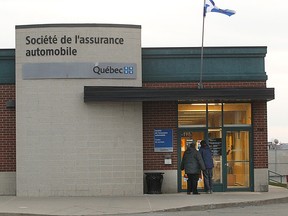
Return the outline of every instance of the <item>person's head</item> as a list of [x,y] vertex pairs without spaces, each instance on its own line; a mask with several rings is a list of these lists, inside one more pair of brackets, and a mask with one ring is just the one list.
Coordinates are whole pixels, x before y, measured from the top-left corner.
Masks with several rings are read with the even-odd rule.
[[207,144],[205,140],[202,140],[200,143],[201,147],[206,147]]
[[189,142],[187,146],[189,148],[195,148],[196,144],[197,143],[193,140]]

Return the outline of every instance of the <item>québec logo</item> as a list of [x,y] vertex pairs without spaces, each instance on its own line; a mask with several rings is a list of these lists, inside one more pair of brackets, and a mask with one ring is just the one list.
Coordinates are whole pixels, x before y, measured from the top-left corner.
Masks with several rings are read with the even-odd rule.
[[133,67],[129,66],[125,66],[124,69],[124,73],[127,74],[133,74],[134,72],[134,71]]
[[126,65],[122,63],[116,64],[118,63],[96,63],[93,68],[93,72],[99,75],[110,74],[117,74],[130,75],[134,74],[134,67],[132,66]]

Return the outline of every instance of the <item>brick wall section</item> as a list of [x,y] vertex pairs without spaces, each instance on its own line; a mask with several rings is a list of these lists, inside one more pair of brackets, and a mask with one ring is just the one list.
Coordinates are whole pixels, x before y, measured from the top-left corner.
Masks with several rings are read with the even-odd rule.
[[253,113],[254,119],[253,117],[253,121],[254,141],[253,139],[254,144],[253,149],[254,147],[254,168],[268,168],[268,144],[267,139],[268,141],[267,132],[267,103],[265,102],[254,102],[252,105]]
[[[177,106],[177,102],[143,102],[143,156],[144,170],[173,170],[177,169],[177,112],[178,108]],[[154,152],[154,129],[169,129],[173,129],[173,152],[171,153]],[[172,154],[172,165],[164,165],[164,159],[166,154]]]
[[[177,152],[177,119],[178,111],[177,102],[143,102],[143,142],[144,170],[170,170],[177,169],[177,159],[178,161]],[[268,168],[267,136],[267,111],[266,102],[258,102],[252,104],[254,113],[254,162],[255,168]],[[168,153],[154,153],[154,142],[153,131],[158,128],[173,128],[173,142],[172,165],[164,165],[164,156]],[[210,82],[204,83],[204,88],[266,88],[266,82]],[[197,83],[185,82],[180,83],[172,82],[168,82],[158,83],[151,82],[142,84],[144,88],[197,88]]]
[[11,99],[15,100],[15,85],[0,85],[0,172],[16,172],[16,117],[15,108],[6,108],[6,102]]

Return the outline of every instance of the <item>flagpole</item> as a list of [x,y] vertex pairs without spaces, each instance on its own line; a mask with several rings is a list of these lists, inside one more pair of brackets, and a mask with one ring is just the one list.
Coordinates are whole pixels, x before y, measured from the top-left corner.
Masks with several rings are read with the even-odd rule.
[[203,76],[203,61],[204,45],[204,33],[205,19],[206,15],[205,4],[206,0],[202,0],[204,1],[203,14],[202,29],[202,37],[201,52],[200,68],[200,80],[198,84],[198,88],[201,89],[203,89],[202,74]]
[[[202,0],[204,1],[203,10],[203,14],[202,31],[202,36],[201,53],[200,71],[200,80],[198,84],[198,89],[202,89],[204,88],[202,80],[203,74],[203,68],[204,60],[203,62],[204,56],[204,37],[205,19],[207,11],[212,12],[216,12],[224,14],[230,17],[236,13],[234,10],[224,9],[224,10],[217,7],[214,2],[213,0],[206,0]],[[206,1],[207,1],[207,5],[206,2]]]
[[203,72],[203,59],[204,53],[203,55],[204,51],[204,35],[205,19],[206,15],[205,6],[206,0],[203,0],[204,4],[203,2],[203,13],[202,28],[202,36],[201,51],[200,69],[200,80],[198,84],[198,88],[201,89],[203,89],[203,84],[202,80]]

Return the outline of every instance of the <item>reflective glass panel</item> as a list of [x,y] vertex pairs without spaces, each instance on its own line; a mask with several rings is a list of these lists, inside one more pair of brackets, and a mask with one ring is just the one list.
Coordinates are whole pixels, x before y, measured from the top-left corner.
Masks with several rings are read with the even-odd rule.
[[208,127],[217,128],[222,126],[222,105],[220,104],[208,104]]
[[250,126],[251,124],[251,104],[247,103],[237,103],[229,104],[225,103],[224,105],[223,103],[223,116],[224,126]]
[[223,146],[222,139],[222,129],[218,128],[220,129],[209,129],[208,132],[209,143],[208,143],[212,153],[213,157],[214,166],[213,171],[213,182],[216,183],[222,183],[223,179],[222,178],[222,150]]
[[249,131],[227,131],[226,136],[226,143],[227,165],[227,188],[249,187],[249,181],[250,177],[249,175],[250,171],[249,152]]
[[206,127],[206,104],[179,104],[178,107],[178,127]]

